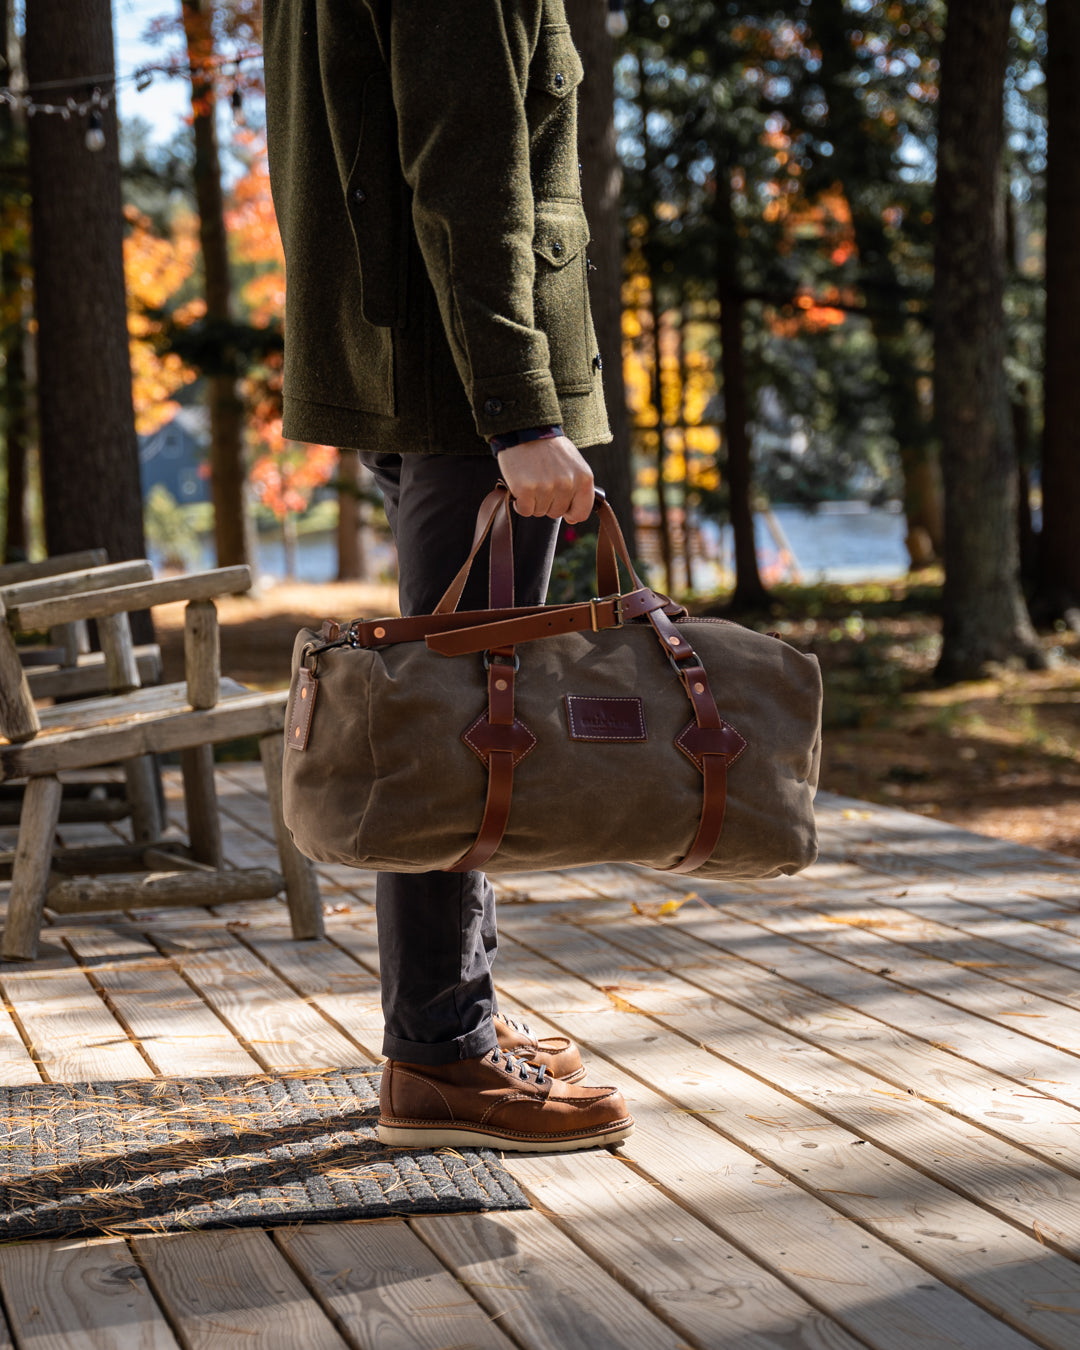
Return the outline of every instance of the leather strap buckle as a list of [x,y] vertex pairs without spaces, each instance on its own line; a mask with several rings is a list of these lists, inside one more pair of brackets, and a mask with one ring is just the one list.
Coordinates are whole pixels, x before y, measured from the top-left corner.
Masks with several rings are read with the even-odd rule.
[[624,626],[624,620],[622,612],[622,596],[617,592],[606,596],[589,598],[591,629],[595,632],[604,631],[598,622],[597,605],[609,601],[613,602],[615,618],[614,628]]

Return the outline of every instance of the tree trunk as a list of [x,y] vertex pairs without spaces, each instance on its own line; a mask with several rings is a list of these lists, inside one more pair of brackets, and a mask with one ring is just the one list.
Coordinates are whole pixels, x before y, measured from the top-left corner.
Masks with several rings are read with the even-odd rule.
[[[29,123],[41,464],[46,542],[50,553],[105,546],[111,562],[145,555],[138,453],[133,413],[122,248],[123,223],[116,114],[112,101],[101,113],[105,147],[93,152],[86,145],[87,122],[79,117],[36,116]],[[50,83],[53,101],[88,98],[85,74],[113,72],[113,38],[110,0],[32,0],[26,15],[26,63],[30,85]],[[139,641],[152,636],[148,615],[136,619]]]
[[337,533],[338,566],[337,581],[367,580],[368,567],[365,547],[363,514],[366,503],[361,501],[360,490],[362,470],[358,454],[352,450],[339,450],[338,473],[338,492],[339,512]]
[[609,0],[565,0],[568,19],[587,74],[579,92],[579,152],[582,165],[582,197],[592,236],[588,255],[595,269],[591,274],[590,297],[599,348],[602,355],[605,398],[614,441],[607,445],[591,447],[584,452],[618,517],[632,554],[635,548],[632,497],[633,474],[629,419],[626,405],[622,361],[622,310],[623,248],[620,202],[622,175],[616,148],[614,121],[614,45],[606,26]]
[[[911,568],[926,566],[940,557],[944,544],[942,486],[931,416],[919,394],[920,372],[913,358],[912,320],[905,310],[905,288],[894,259],[881,208],[879,186],[891,173],[893,157],[903,138],[899,128],[891,140],[865,134],[865,108],[850,77],[852,65],[851,29],[855,19],[835,0],[814,0],[810,22],[821,56],[820,79],[828,101],[830,138],[836,148],[836,160],[851,212],[861,277],[869,304],[868,320],[873,332],[903,478],[903,506],[907,524],[906,544]],[[866,177],[875,190],[871,196],[857,190],[855,186]]]
[[727,452],[726,461],[730,516],[734,543],[735,587],[730,604],[734,610],[761,608],[769,604],[769,595],[761,579],[758,567],[751,495],[752,489],[751,445],[748,431],[749,407],[747,391],[743,334],[743,303],[734,287],[720,286],[718,290],[720,309],[721,372],[724,402],[722,435]]
[[[26,356],[28,339],[23,320],[26,304],[19,267],[20,257],[13,248],[7,248],[0,259],[0,297],[9,321],[0,337],[5,419],[6,523],[4,542],[4,562],[19,561],[27,557],[28,533],[26,490],[27,460],[31,437],[29,402],[30,394]],[[7,104],[0,104],[0,158],[11,172],[21,172],[25,164],[26,114]],[[0,79],[10,86],[20,83],[22,63],[18,39],[14,29],[14,0],[2,0],[0,7]]]
[[[191,74],[191,98],[195,152],[194,179],[204,271],[207,324],[225,329],[232,318],[231,289],[217,131],[212,0],[182,0],[182,15]],[[211,430],[210,464],[217,564],[223,566],[251,563],[244,524],[244,486],[243,407],[236,391],[235,354],[230,344],[222,343],[219,368],[206,374]]]
[[951,0],[942,57],[935,209],[937,229],[935,260],[935,399],[941,435],[946,517],[943,647],[936,674],[946,682],[983,676],[989,663],[1023,656],[1033,666],[1042,658],[1019,585],[1015,456],[1003,366],[1005,346],[1004,275],[1003,91],[1012,0]]
[[750,406],[747,384],[743,330],[744,306],[738,284],[735,222],[732,205],[730,168],[720,163],[717,168],[714,204],[716,231],[716,292],[720,307],[720,362],[724,408],[721,434],[726,453],[726,470],[735,564],[735,588],[730,604],[734,610],[760,609],[770,602],[758,570],[752,503],[752,464],[749,432]]
[[1048,107],[1046,260],[1045,421],[1043,444],[1042,487],[1043,508],[1040,556],[1040,588],[1057,615],[1080,603],[1080,460],[1076,440],[1080,416],[1080,331],[1076,320],[1080,309],[1080,81],[1076,65],[1080,48],[1080,9],[1074,0],[1047,0],[1048,56],[1046,67]]

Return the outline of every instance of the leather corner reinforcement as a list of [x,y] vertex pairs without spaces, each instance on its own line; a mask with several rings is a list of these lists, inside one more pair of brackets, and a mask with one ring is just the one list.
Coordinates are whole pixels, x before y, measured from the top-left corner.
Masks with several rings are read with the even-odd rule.
[[318,688],[318,680],[305,666],[298,671],[296,686],[291,704],[290,715],[286,733],[286,741],[288,746],[296,750],[302,751],[306,749],[310,732],[316,695]]

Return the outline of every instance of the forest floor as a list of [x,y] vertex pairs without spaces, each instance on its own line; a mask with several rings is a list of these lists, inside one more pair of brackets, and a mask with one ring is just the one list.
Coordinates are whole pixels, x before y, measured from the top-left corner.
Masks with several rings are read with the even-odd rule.
[[[776,588],[772,614],[750,618],[751,626],[773,630],[821,660],[826,692],[821,787],[841,794],[937,817],[985,834],[1080,857],[1080,638],[1068,632],[1043,633],[1042,640],[1058,664],[1047,672],[1001,669],[993,678],[946,687],[937,686],[932,675],[940,647],[939,588],[916,578],[912,581]],[[255,597],[235,597],[221,602],[223,671],[247,683],[266,688],[286,685],[293,639],[299,626],[318,625],[323,617],[377,616],[396,612],[393,586],[339,583],[322,586],[293,584],[276,586]],[[183,607],[167,606],[154,611],[168,679],[182,678]],[[717,612],[713,604],[701,603],[693,607]]]

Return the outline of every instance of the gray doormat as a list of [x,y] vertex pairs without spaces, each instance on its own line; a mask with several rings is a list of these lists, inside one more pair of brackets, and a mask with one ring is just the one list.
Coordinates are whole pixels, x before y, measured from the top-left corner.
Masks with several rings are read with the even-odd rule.
[[490,1149],[406,1150],[384,1148],[376,1139],[378,1069],[352,1069],[317,1074],[96,1083],[0,1086],[0,1241],[41,1237],[153,1232],[419,1214],[529,1208],[526,1197]]

